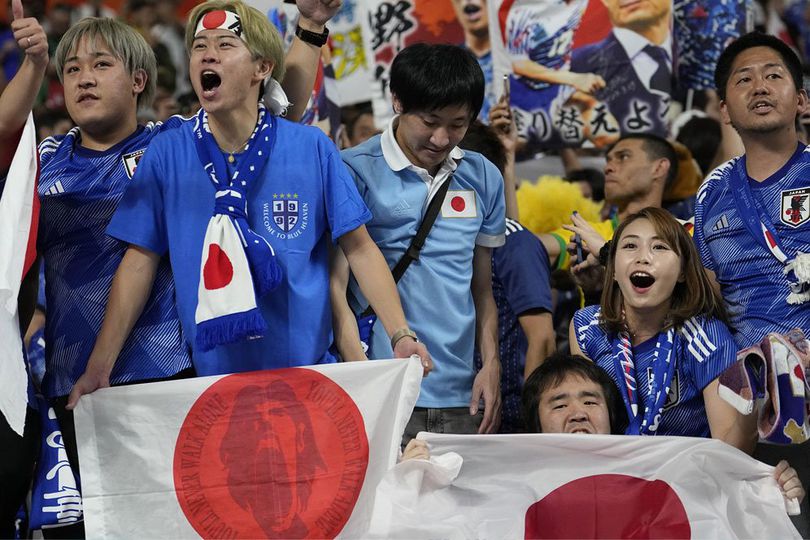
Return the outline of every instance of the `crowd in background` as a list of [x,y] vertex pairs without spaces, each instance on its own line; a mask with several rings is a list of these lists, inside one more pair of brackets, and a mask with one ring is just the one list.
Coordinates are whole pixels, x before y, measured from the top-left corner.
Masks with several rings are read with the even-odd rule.
[[[327,354],[325,336],[313,336],[313,359],[323,343],[323,355],[335,355],[345,361],[422,353],[426,372],[433,368],[427,352],[443,367],[444,355],[461,360],[451,370],[444,368],[425,378],[417,411],[459,409],[451,420],[476,424],[460,428],[461,433],[542,431],[539,426],[526,426],[524,382],[556,350],[586,356],[612,374],[614,382],[622,377],[613,362],[617,346],[631,349],[645,341],[629,330],[640,332],[646,322],[633,320],[635,307],[621,304],[628,290],[650,288],[649,276],[626,275],[623,283],[622,250],[629,249],[619,242],[625,233],[652,245],[662,237],[680,259],[683,272],[665,276],[671,287],[666,293],[666,305],[673,301],[674,318],[668,314],[648,329],[661,345],[676,342],[674,355],[683,354],[683,365],[690,365],[685,350],[702,349],[692,353],[701,367],[711,373],[695,373],[690,375],[696,381],[686,394],[673,397],[664,392],[646,407],[648,417],[636,419],[630,414],[629,427],[613,425],[613,432],[652,434],[660,420],[655,413],[679,404],[682,406],[677,415],[673,411],[663,434],[718,437],[750,453],[754,451],[751,425],[745,425],[728,405],[715,402],[718,375],[736,361],[736,349],[759,341],[735,334],[748,332],[747,321],[732,320],[735,315],[727,313],[722,298],[701,271],[716,255],[704,237],[704,213],[695,221],[698,194],[723,199],[717,194],[717,180],[708,188],[703,184],[713,169],[750,149],[727,120],[728,113],[721,111],[725,90],[691,92],[682,102],[673,102],[674,109],[680,109],[666,138],[645,133],[620,136],[606,149],[542,149],[521,137],[506,97],[497,98],[487,103],[479,119],[469,125],[464,112],[480,110],[485,97],[480,73],[464,72],[465,62],[478,69],[467,52],[461,53],[461,47],[412,49],[398,58],[400,73],[392,68],[393,109],[400,119],[387,126],[375,125],[371,102],[342,107],[339,127],[332,142],[294,130],[282,144],[303,141],[317,148],[319,159],[329,160],[343,149],[342,159],[350,168],[362,196],[344,195],[357,209],[341,211],[340,219],[330,215],[329,228],[342,249],[329,251],[329,264],[323,246],[311,248],[318,269],[324,271],[312,278],[291,272],[288,279],[310,279],[322,286],[316,298],[326,312],[331,304],[336,342]],[[205,87],[205,78],[193,89],[189,80],[189,54],[185,40],[186,3],[179,0],[124,0],[116,9],[97,1],[78,4],[25,2],[26,14],[38,18],[47,36],[49,57],[57,56],[59,40],[84,16],[118,17],[143,37],[157,59],[155,97],[149,106],[137,111],[137,122],[167,122],[174,115],[202,115],[200,94],[213,91]],[[443,178],[452,179],[464,188],[453,191],[455,199],[440,211],[451,217],[467,217],[470,191],[479,194],[478,210],[486,213],[479,230],[443,229],[438,225],[432,234],[446,245],[468,241],[470,250],[447,249],[447,258],[440,258],[429,246],[420,263],[423,268],[430,268],[431,261],[436,265],[428,278],[410,269],[398,292],[386,272],[377,273],[384,263],[393,268],[397,262],[402,237],[391,238],[391,224],[377,222],[366,209],[394,205],[396,199],[375,183],[380,173],[404,181],[414,171],[433,191]],[[809,73],[810,36],[802,31],[810,25],[810,2],[793,2],[787,9],[775,3],[756,2],[756,27],[780,35],[802,58]],[[65,106],[65,90],[53,61],[49,64],[33,107],[40,142],[54,135],[64,135],[74,126]],[[208,352],[227,342],[204,333],[198,315],[180,305],[182,324],[192,321],[199,333],[193,347],[194,369],[189,360],[190,352],[182,352],[177,369],[165,376],[221,374],[234,359]],[[421,125],[407,124],[416,142],[433,123],[447,124],[453,151],[457,147],[469,151],[475,161],[462,162],[462,154],[445,152],[439,161],[421,160],[419,152],[391,155],[396,144],[406,147],[404,122],[425,122]],[[418,71],[441,65],[448,57],[461,74],[459,88],[482,86],[480,100],[447,83],[449,96],[423,91],[419,84],[428,76]],[[139,256],[137,234],[128,232],[127,217],[132,224],[146,222],[151,215],[133,202],[136,196],[129,190],[124,205],[131,214],[120,214],[107,232],[131,246],[125,252],[123,244],[118,257]],[[44,348],[43,330],[49,308],[44,300],[41,283],[38,310],[25,334],[34,379],[42,379]],[[24,57],[9,25],[0,28],[0,89],[13,79]],[[460,330],[443,341],[417,321],[421,315],[441,306],[445,323],[452,318]],[[363,327],[355,327],[354,316],[372,304],[381,315],[372,338],[377,341],[362,343]],[[173,160],[196,159],[196,154],[171,155],[154,150],[144,169],[154,172],[169,168]],[[52,391],[70,410],[80,395],[111,383],[91,385],[74,396],[72,385]],[[217,139],[220,149],[234,162],[234,154],[246,153],[248,139],[231,136],[231,152]],[[807,145],[810,110],[795,119],[795,138]],[[418,422],[415,414],[403,440],[403,446],[420,431],[432,429],[430,417]],[[726,262],[715,265],[723,292],[736,300],[735,280],[722,275]],[[185,219],[179,201],[176,208],[156,209],[169,224]],[[468,349],[476,341],[476,370],[461,375]],[[459,278],[463,291],[456,296],[449,293],[446,303],[437,302],[445,290],[438,283],[451,290],[454,278]],[[184,243],[172,236],[159,246],[172,257]],[[673,329],[699,323],[694,337],[677,337]],[[353,186],[347,172],[317,171]],[[294,202],[282,202],[284,211],[303,221]],[[398,218],[410,210],[407,196],[396,192],[405,206],[392,212]],[[152,280],[157,272],[157,288],[164,286],[156,256],[148,264],[153,264]],[[114,336],[118,329],[106,320],[99,336]],[[326,205],[343,191],[311,192],[326,198]],[[118,300],[117,306],[131,299],[121,289],[110,293]],[[47,143],[39,151],[49,159],[59,150]],[[520,178],[529,162],[540,178]],[[194,202],[203,221],[210,201]],[[259,357],[256,343],[243,349],[245,357]],[[222,112],[211,112],[212,124],[222,129]],[[197,302],[197,289],[188,287],[181,293]],[[529,413],[538,409],[539,391],[530,401]],[[563,169],[562,178],[547,178],[545,172]],[[759,458],[775,463],[785,456],[776,454]],[[101,337],[91,359],[109,342]],[[429,118],[420,117],[426,104],[421,101],[427,94]],[[137,303],[143,308],[151,288],[147,288]],[[390,165],[395,159],[411,159],[400,168]],[[428,317],[425,326],[439,326],[439,319]],[[260,111],[257,130],[263,130],[264,107]],[[55,173],[43,174],[47,182],[58,182]],[[607,335],[618,334],[624,341],[619,346]],[[296,221],[281,226],[288,233],[294,230]],[[806,521],[796,522],[802,532],[809,532]],[[451,157],[462,163],[458,169],[448,164]],[[344,222],[368,224],[353,230]],[[444,344],[425,349],[421,341]],[[612,423],[593,432],[610,433]],[[158,253],[158,244],[140,246]],[[731,319],[737,328],[731,332],[725,326]],[[192,261],[188,274],[196,271],[197,261]],[[456,307],[450,300],[462,300],[467,303]],[[723,216],[713,215],[721,229]],[[803,207],[796,219],[806,220]],[[275,342],[295,341],[289,335]],[[185,141],[179,138],[174,142],[179,149]],[[680,283],[687,281],[689,290],[682,290]],[[807,307],[795,326],[803,323]],[[303,193],[312,186],[295,187]],[[448,405],[448,394],[453,394],[454,402]],[[129,271],[124,262],[118,272]],[[659,354],[645,348],[644,355]],[[665,269],[655,279],[664,280]],[[379,173],[381,163],[390,166]],[[696,238],[696,247],[691,240],[693,230]],[[673,373],[663,372],[666,381]],[[73,383],[88,384],[83,378]],[[500,367],[491,367],[500,358]],[[328,283],[328,270],[334,281]],[[601,324],[611,332],[599,330]]]

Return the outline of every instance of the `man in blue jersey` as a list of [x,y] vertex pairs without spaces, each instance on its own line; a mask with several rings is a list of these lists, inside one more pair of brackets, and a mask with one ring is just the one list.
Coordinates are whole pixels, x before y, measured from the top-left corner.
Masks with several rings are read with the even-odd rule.
[[[456,433],[494,432],[500,415],[500,366],[498,354],[497,309],[492,294],[491,271],[491,249],[504,244],[504,213],[503,180],[495,166],[478,153],[461,151],[457,146],[480,109],[484,94],[484,78],[474,56],[464,48],[448,45],[415,44],[403,49],[392,62],[390,81],[395,117],[383,134],[343,153],[343,159],[352,171],[360,193],[373,215],[368,230],[392,268],[402,256],[415,234],[429,202],[447,181],[447,192],[418,260],[411,264],[397,284],[408,321],[428,346],[436,362],[436,372],[424,380],[417,405],[405,432],[405,443],[420,431]],[[373,329],[368,358],[388,358],[392,351],[378,322]],[[352,280],[351,287],[357,313],[366,309],[364,298]],[[476,338],[484,366],[475,374],[473,353]],[[345,295],[335,294],[332,302],[342,302]],[[483,416],[478,402],[483,398]]]
[[[428,366],[427,349],[413,339],[401,310],[393,281],[364,224],[370,217],[334,147],[320,130],[288,122],[279,117],[281,101],[275,98],[284,69],[282,42],[278,33],[264,15],[240,1],[215,0],[199,5],[190,13],[185,42],[190,54],[191,81],[203,109],[194,118],[177,129],[166,131],[154,139],[106,232],[129,245],[114,279],[106,315],[93,356],[109,367],[142,309],[162,257],[168,255],[175,278],[178,313],[199,376],[335,362],[328,350],[331,340],[327,261],[329,241],[339,241],[381,316],[398,358],[418,354]],[[260,92],[269,76],[271,110],[259,103]]]
[[[63,82],[67,111],[77,126],[66,135],[45,139],[40,146],[41,175],[38,189],[41,205],[38,245],[45,264],[46,298],[49,309],[45,327],[46,369],[42,385],[43,395],[51,401],[61,427],[66,452],[75,472],[79,471],[72,412],[66,409],[71,390],[82,381],[103,316],[103,309],[116,267],[127,246],[105,235],[106,227],[146,147],[160,128],[153,125],[139,126],[135,115],[139,105],[148,103],[155,91],[156,69],[155,56],[143,38],[132,28],[114,19],[86,19],[71,27],[60,42],[54,58],[56,72]],[[184,343],[174,303],[174,289],[168,261],[163,261],[157,270],[156,283],[131,338],[127,339],[115,369],[105,374],[104,386],[193,375],[190,355]],[[80,525],[73,525],[67,535],[84,535]],[[168,124],[178,124],[177,117]]]
[[[802,66],[794,52],[776,37],[752,32],[729,45],[718,60],[715,79],[723,121],[737,129],[745,149],[745,154],[726,163],[712,172],[699,191],[696,204],[694,239],[706,269],[712,272],[730,309],[735,342],[740,349],[757,343],[769,332],[784,333],[797,326],[810,336],[810,278],[806,253],[810,250],[810,149],[799,143],[795,126],[796,117],[806,111],[808,98],[802,86]],[[784,457],[796,466],[804,484],[810,480],[810,469],[807,465],[807,446],[776,447],[760,444],[754,455],[768,463]],[[805,518],[798,526],[805,537],[810,531]]]
[[810,285],[803,269],[807,264],[801,253],[810,252],[810,151],[798,141],[794,119],[807,109],[807,95],[802,86],[801,63],[794,53],[777,38],[760,34],[749,34],[740,38],[726,49],[717,64],[716,81],[724,121],[736,129],[744,143],[745,155],[728,162],[712,172],[699,191],[696,208],[694,237],[706,269],[713,271],[731,310],[735,339],[740,349],[758,343],[767,332],[784,333],[797,326],[810,336]]

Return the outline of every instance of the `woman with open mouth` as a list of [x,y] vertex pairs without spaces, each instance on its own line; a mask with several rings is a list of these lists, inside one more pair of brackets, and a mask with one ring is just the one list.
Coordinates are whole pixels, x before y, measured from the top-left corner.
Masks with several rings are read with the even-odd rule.
[[743,416],[719,397],[717,377],[736,361],[737,349],[728,330],[726,309],[718,292],[714,290],[704,272],[692,240],[681,224],[664,209],[647,208],[623,221],[616,232],[610,246],[601,305],[589,306],[577,312],[572,320],[570,341],[572,354],[583,354],[608,372],[618,385],[630,419],[626,434],[695,436],[718,438],[751,454],[756,441],[755,415]]

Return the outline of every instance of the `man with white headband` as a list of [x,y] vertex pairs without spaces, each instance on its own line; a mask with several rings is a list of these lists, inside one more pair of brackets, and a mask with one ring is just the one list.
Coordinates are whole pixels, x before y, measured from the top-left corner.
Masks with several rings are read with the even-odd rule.
[[[106,228],[150,141],[160,132],[179,127],[184,120],[176,116],[165,123],[138,126],[136,113],[139,106],[149,106],[156,83],[156,63],[153,51],[138,33],[124,23],[108,18],[87,18],[72,26],[60,42],[54,57],[56,71],[65,89],[66,108],[77,127],[64,136],[49,137],[40,145],[41,175],[38,190],[41,203],[38,248],[43,257],[47,276],[46,295],[50,308],[46,324],[46,373],[42,391],[50,399],[59,420],[68,457],[78,473],[76,446],[71,411],[80,395],[105,386],[192,376],[190,352],[183,336],[174,300],[175,290],[168,258],[157,263],[144,301],[128,332],[113,343],[97,339],[114,274],[129,245],[105,235]],[[303,38],[295,39],[288,55],[294,66],[295,100],[305,103],[310,91],[321,47]],[[299,0],[299,25],[312,32],[324,31],[324,24],[340,7],[340,0]],[[66,536],[84,536],[81,529],[63,531]],[[91,355],[95,344],[100,347],[96,355]]]
[[[116,273],[105,319],[93,356],[113,359],[124,336],[128,335],[148,295],[161,257],[168,254],[175,278],[177,309],[197,374],[208,375],[335,362],[328,350],[331,343],[331,320],[328,293],[328,256],[330,240],[339,242],[394,342],[395,356],[421,355],[428,370],[430,359],[424,346],[411,338],[389,270],[363,224],[371,218],[332,142],[318,129],[295,124],[278,117],[287,102],[277,82],[285,72],[281,37],[263,14],[238,0],[213,0],[197,6],[190,14],[185,39],[190,53],[190,78],[203,109],[190,122],[162,134],[153,141],[106,232],[130,246]],[[258,102],[268,77],[266,104]]]

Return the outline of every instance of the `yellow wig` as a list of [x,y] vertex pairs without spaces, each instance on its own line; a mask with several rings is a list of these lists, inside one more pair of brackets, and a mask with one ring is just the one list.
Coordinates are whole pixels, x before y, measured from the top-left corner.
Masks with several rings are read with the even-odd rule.
[[547,175],[540,177],[535,184],[524,180],[517,191],[517,200],[521,223],[528,229],[537,234],[545,233],[556,230],[564,224],[570,224],[570,216],[576,209],[587,221],[600,221],[600,204],[584,197],[577,185],[566,181],[559,177]]

